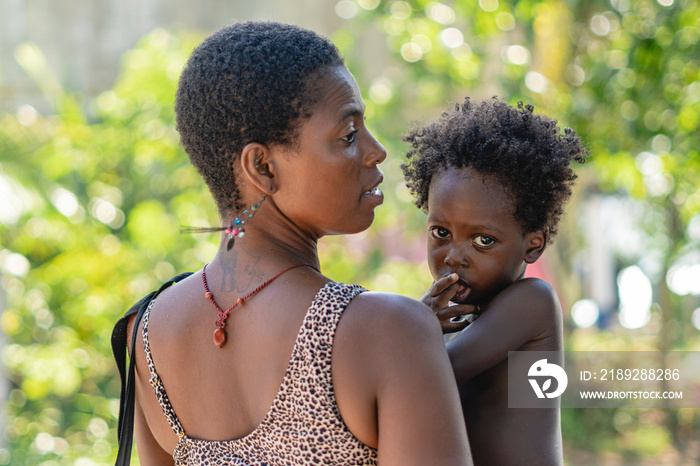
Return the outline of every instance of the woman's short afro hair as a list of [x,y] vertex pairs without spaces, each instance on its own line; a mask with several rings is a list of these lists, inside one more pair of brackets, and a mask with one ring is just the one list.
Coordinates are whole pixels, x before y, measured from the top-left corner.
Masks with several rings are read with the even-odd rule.
[[548,228],[550,240],[556,235],[558,222],[563,212],[563,207],[571,194],[571,188],[577,176],[569,165],[573,159],[582,164],[589,154],[573,130],[566,127],[561,134],[556,121],[544,115],[535,115],[533,106],[520,103],[515,107],[495,98],[475,103],[468,98],[427,126],[415,128],[403,139],[413,147],[407,152],[405,162],[402,166],[407,186],[416,199],[415,204],[427,213],[429,189],[433,175],[443,170],[471,167],[486,176],[491,176],[505,188],[514,205],[514,215],[526,233]]
[[325,68],[344,64],[337,48],[327,39],[313,32],[296,26],[271,22],[250,22],[235,23],[224,27],[206,38],[192,53],[180,78],[175,105],[176,121],[182,144],[192,163],[204,179],[222,215],[243,208],[233,169],[234,162],[246,144],[253,142],[264,144],[294,145],[303,120],[309,117],[320,97],[315,91]]

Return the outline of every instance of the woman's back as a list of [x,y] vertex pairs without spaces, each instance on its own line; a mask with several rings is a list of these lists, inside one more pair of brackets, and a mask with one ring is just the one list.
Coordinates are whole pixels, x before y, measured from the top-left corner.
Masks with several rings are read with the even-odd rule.
[[[383,418],[406,422],[407,415],[401,398],[415,396],[403,386],[406,382],[416,388],[426,373],[406,375],[400,360],[406,345],[396,341],[396,332],[387,326],[403,325],[425,338],[426,324],[439,332],[433,316],[423,312],[413,301],[395,295],[365,293],[358,287],[329,282],[312,269],[303,267],[287,272],[233,311],[227,321],[228,340],[222,348],[216,347],[211,337],[217,310],[206,300],[200,271],[162,292],[144,317],[147,327],[147,339],[139,339],[136,348],[137,398],[149,425],[149,432],[137,432],[140,450],[147,448],[165,461],[187,454],[190,459],[205,453],[208,459],[243,458],[246,464],[313,464],[309,458],[317,454],[323,463],[376,464],[378,440],[377,386],[387,386],[396,375],[404,376],[383,400],[396,399],[400,412],[382,414]],[[180,424],[171,426],[152,387],[154,380],[147,361],[144,341],[149,344],[153,365],[175,415],[170,421]],[[434,441],[449,444],[461,429],[443,420],[446,431],[437,432]],[[416,426],[420,432],[422,404],[427,412],[435,408],[423,397],[414,400]],[[433,359],[436,347],[413,340],[414,349]],[[207,268],[207,281],[220,284],[224,275],[211,266]],[[235,302],[237,294],[219,293],[222,309]],[[404,430],[404,439],[397,439],[398,446],[410,442],[406,429],[390,428],[397,432]],[[405,354],[406,363],[413,364],[416,355]],[[386,335],[384,345],[376,335]],[[373,328],[366,328],[368,322],[376,324]],[[387,301],[396,304],[392,310]],[[437,380],[428,383],[440,386]],[[343,321],[347,303],[347,318]]]
[[[213,344],[212,335],[217,317],[217,311],[204,296],[201,272],[196,273],[165,291],[158,297],[151,312],[149,337],[155,365],[188,436],[211,440],[227,440],[240,438],[252,432],[265,416],[281,384],[300,326],[317,290],[307,287],[306,293],[300,293],[299,280],[308,280],[312,270],[291,270],[276,280],[274,284],[234,310],[228,318],[226,328],[228,338],[222,349]],[[150,419],[164,419],[151,425],[161,445],[169,451],[175,446],[172,431],[162,415],[156,415],[162,410],[152,395],[144,407]],[[140,385],[150,391],[149,378],[142,345],[139,338],[136,351]],[[225,310],[244,293],[217,293],[216,299]],[[210,266],[207,274],[210,282],[220,285],[223,275]]]
[[[360,287],[328,283],[318,293],[305,316],[278,390],[261,421],[248,433],[217,442],[205,437],[194,436],[184,429],[183,422],[174,413],[165,390],[153,361],[149,361],[151,382],[175,434],[180,438],[173,456],[184,464],[191,464],[202,458],[221,461],[225,464],[235,464],[240,459],[242,464],[281,464],[288,463],[303,464],[322,463],[342,459],[344,464],[376,464],[376,450],[361,443],[348,431],[338,413],[334,398],[330,369],[331,348],[337,323],[345,307],[355,295],[363,291]],[[145,313],[143,326],[145,354],[150,356],[150,310]],[[213,390],[224,393],[228,392],[225,379],[210,385],[219,385]],[[253,400],[251,405],[254,409],[259,408],[260,403]],[[241,406],[233,415],[244,411]],[[243,380],[241,385],[252,385]]]

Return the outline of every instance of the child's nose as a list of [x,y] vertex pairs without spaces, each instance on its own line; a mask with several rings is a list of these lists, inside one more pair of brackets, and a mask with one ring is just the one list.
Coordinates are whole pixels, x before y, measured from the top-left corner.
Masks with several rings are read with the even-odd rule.
[[451,247],[444,259],[445,264],[449,266],[451,269],[455,270],[459,268],[467,268],[471,265],[466,249],[467,248]]

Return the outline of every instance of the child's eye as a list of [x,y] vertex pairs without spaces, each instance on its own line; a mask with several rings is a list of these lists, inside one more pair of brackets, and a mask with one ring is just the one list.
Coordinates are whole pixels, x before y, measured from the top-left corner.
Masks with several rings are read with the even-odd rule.
[[437,239],[444,239],[449,238],[450,234],[449,230],[446,229],[441,227],[430,227],[430,232],[433,237]]
[[475,238],[475,243],[479,246],[483,247],[487,247],[492,245],[495,243],[495,239],[492,238],[488,236],[480,235]]
[[342,138],[341,139],[346,142],[351,144],[355,142],[355,137],[358,131],[357,130],[352,132],[346,136]]

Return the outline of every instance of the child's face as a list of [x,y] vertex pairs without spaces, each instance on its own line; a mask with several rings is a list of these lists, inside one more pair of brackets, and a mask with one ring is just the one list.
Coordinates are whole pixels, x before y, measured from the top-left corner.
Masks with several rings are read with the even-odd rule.
[[461,169],[449,168],[434,175],[430,185],[428,208],[428,261],[433,279],[437,280],[450,273],[458,273],[461,285],[451,301],[463,304],[485,304],[503,289],[524,275],[527,259],[530,263],[534,234],[523,234],[521,224],[514,218],[514,207],[501,185],[491,177],[485,177],[470,167]]

